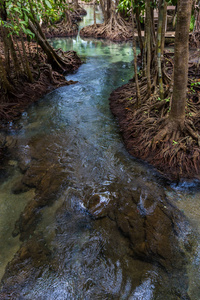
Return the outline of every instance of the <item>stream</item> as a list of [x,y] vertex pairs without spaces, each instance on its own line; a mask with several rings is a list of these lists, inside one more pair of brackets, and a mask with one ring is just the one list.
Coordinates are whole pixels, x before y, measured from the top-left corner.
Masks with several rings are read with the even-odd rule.
[[[11,153],[5,162],[6,170],[0,170],[0,277],[3,278],[1,286],[0,299],[131,299],[135,300],[168,299],[200,299],[200,185],[198,181],[171,183],[161,177],[151,166],[130,156],[125,149],[118,125],[109,108],[109,95],[116,88],[127,82],[133,75],[133,56],[131,43],[115,43],[103,40],[77,38],[56,38],[51,40],[52,46],[65,50],[75,50],[84,62],[75,73],[67,76],[67,80],[77,81],[77,83],[59,88],[45,96],[23,113],[19,121],[9,132]],[[165,242],[164,234],[168,229],[161,231],[163,207],[168,210],[167,219],[173,216],[173,226],[169,225],[173,232]],[[144,224],[149,231],[160,252],[146,249],[144,245],[151,237],[145,236],[138,247]],[[93,23],[93,7],[87,6],[87,15],[80,24],[80,28]],[[171,247],[170,241],[175,248],[171,253],[177,254],[177,259],[167,253],[167,246]],[[137,223],[134,237],[129,233],[133,221]],[[102,15],[97,6],[96,10],[97,22],[102,22]],[[153,223],[156,217],[150,218],[159,207],[157,223]],[[138,222],[135,215],[130,211],[135,207],[140,218]],[[168,267],[168,259],[173,266]],[[179,217],[173,215],[174,210]],[[183,255],[187,259],[182,261]],[[160,235],[162,240],[158,242]],[[13,262],[13,268],[9,262]]]

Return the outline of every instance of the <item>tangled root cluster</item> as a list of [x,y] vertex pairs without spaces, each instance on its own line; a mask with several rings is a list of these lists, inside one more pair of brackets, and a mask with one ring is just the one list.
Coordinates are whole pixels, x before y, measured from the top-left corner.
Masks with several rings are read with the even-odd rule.
[[[37,47],[35,43],[31,43],[25,47],[29,47],[29,54],[28,58],[30,66],[34,81],[35,82],[31,83],[27,79],[23,73],[18,78],[12,77],[12,82],[14,87],[14,91],[7,93],[4,90],[2,86],[0,86],[0,118],[1,120],[0,127],[6,127],[9,121],[13,120],[32,103],[36,101],[41,97],[52,90],[58,87],[74,83],[74,82],[66,80],[65,76],[52,69],[51,65],[47,63],[47,58],[39,46]],[[66,73],[71,72],[77,69],[81,65],[81,61],[76,52],[72,51],[64,52],[60,49],[56,50],[64,64]],[[10,66],[13,68],[13,65]]]
[[200,33],[199,31],[195,31],[191,33],[190,32],[189,39],[190,48],[200,49]]
[[78,26],[76,23],[72,23],[71,25],[63,20],[62,21],[54,25],[48,26],[43,27],[43,31],[45,35],[47,38],[58,37],[69,37],[76,36],[78,33]]
[[141,99],[148,99],[143,101],[140,107],[137,107],[136,100],[136,89],[133,81],[119,88],[112,93],[110,97],[110,106],[113,113],[118,119],[122,131],[125,144],[129,153],[135,157],[142,159],[154,166],[165,176],[173,180],[178,180],[181,178],[199,178],[200,172],[200,81],[193,81],[189,80],[185,123],[181,126],[177,126],[177,124],[170,121],[169,116],[171,97],[166,98],[161,101],[156,90],[151,96],[147,98],[146,91],[147,80],[144,77],[140,82]]
[[108,21],[102,24],[90,25],[83,28],[82,28],[80,32],[80,36],[85,37],[90,37],[107,39],[118,42],[121,41],[126,41],[131,39],[132,37],[132,32],[130,24],[127,23],[124,19],[117,15],[116,17],[116,15],[112,17]]
[[78,32],[78,26],[77,22],[82,20],[82,16],[86,15],[87,11],[79,5],[76,9],[73,5],[72,5],[68,11],[66,11],[66,19],[61,18],[57,23],[48,25],[46,24],[43,25],[42,29],[44,33],[47,38],[58,37],[70,37],[77,36]]

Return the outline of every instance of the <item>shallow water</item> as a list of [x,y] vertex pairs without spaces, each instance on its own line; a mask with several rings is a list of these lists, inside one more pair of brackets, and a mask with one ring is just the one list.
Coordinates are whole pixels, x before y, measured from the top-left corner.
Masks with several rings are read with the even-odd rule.
[[[171,284],[167,280],[164,273],[158,267],[146,262],[131,258],[129,251],[129,244],[115,228],[112,222],[101,219],[94,222],[85,208],[85,200],[92,195],[99,195],[101,203],[106,207],[114,196],[118,193],[125,195],[139,187],[146,191],[147,187],[154,191],[155,195],[161,190],[165,190],[170,200],[182,210],[191,223],[190,230],[192,235],[199,236],[200,228],[199,188],[198,183],[193,182],[189,184],[183,183],[178,186],[167,184],[152,167],[131,157],[125,149],[117,123],[110,111],[108,97],[112,90],[128,81],[133,75],[133,68],[132,64],[133,56],[130,43],[114,43],[107,41],[87,39],[78,38],[58,39],[51,40],[54,47],[77,51],[84,61],[83,65],[74,74],[66,76],[68,80],[78,81],[77,84],[59,88],[44,97],[36,104],[32,106],[24,113],[18,123],[18,130],[13,130],[10,134],[17,139],[20,150],[27,159],[31,140],[37,138],[46,148],[47,155],[55,157],[59,164],[67,161],[68,184],[63,186],[61,196],[49,207],[44,209],[42,219],[37,226],[35,234],[42,232],[50,249],[54,254],[54,259],[44,267],[36,282],[31,285],[24,286],[21,291],[22,299],[143,299],[147,300],[156,299],[179,299],[173,293],[162,296],[165,285]],[[11,234],[16,220],[28,201],[34,197],[34,189],[22,194],[14,195],[12,191],[15,181],[20,175],[16,161],[11,160],[8,166],[11,170],[8,177],[1,183],[0,198],[1,219],[0,224],[1,238],[0,275],[3,275],[5,267],[20,246],[19,238],[13,238]],[[190,282],[189,287],[189,294],[192,300],[200,299],[200,241],[197,237],[197,242],[191,262],[187,267]],[[80,26],[91,24],[93,14],[91,6],[89,12]],[[102,19],[101,14],[97,14],[100,23]],[[56,264],[56,272],[51,270]]]

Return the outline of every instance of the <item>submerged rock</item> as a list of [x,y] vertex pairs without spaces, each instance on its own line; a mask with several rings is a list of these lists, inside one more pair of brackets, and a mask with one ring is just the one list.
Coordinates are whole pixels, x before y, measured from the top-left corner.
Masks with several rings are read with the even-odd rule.
[[[184,239],[181,235],[183,231],[187,232],[187,222],[183,214],[166,199],[165,194],[144,186],[134,191],[126,189],[116,190],[116,183],[106,187],[111,192],[106,199],[105,194],[92,194],[84,200],[81,191],[72,188],[61,196],[62,200],[58,209],[54,213],[55,223],[45,239],[32,230],[37,219],[40,211],[35,204],[36,199],[29,203],[20,219],[21,225],[20,229],[21,237],[27,237],[30,232],[34,235],[24,242],[12,261],[8,265],[2,281],[0,296],[5,297],[14,293],[23,299],[24,295],[30,295],[33,287],[35,293],[50,299],[56,299],[56,296],[47,296],[54,292],[53,286],[49,287],[50,291],[45,286],[44,291],[39,291],[41,278],[45,279],[45,272],[61,281],[64,277],[66,282],[70,279],[69,283],[63,284],[59,293],[66,295],[65,299],[74,299],[78,294],[81,298],[94,299],[94,295],[98,299],[121,299],[123,295],[132,295],[131,292],[140,288],[145,289],[141,283],[150,284],[152,279],[148,279],[147,274],[155,273],[152,294],[153,299],[189,299],[187,295],[188,281],[186,268],[187,260],[186,243],[192,242],[189,235]],[[119,286],[118,293],[115,288],[117,283]],[[44,205],[48,205],[45,199]]]
[[179,228],[180,224],[184,224],[186,227],[186,221],[184,215],[166,199],[165,195],[157,194],[156,195],[146,188],[139,189],[133,193],[132,191],[126,191],[126,194],[120,194],[115,198],[111,199],[107,205],[101,203],[97,196],[92,196],[87,205],[89,211],[96,219],[104,217],[107,217],[116,222],[116,224],[121,233],[129,240],[131,249],[133,250],[133,255],[138,258],[155,263],[157,263],[167,270],[171,270],[176,267],[180,268],[187,262],[186,257],[182,248],[179,243],[181,232]]
[[[83,298],[88,295],[88,299],[94,299],[94,294],[97,299],[116,299],[119,295],[111,285],[121,280],[122,292],[125,287],[131,285],[127,289],[133,290],[140,286],[141,282],[146,280],[147,275],[154,267],[160,275],[156,282],[154,295],[159,295],[156,299],[187,299],[188,278],[186,269],[188,245],[192,244],[189,234],[182,238],[182,232],[187,232],[187,221],[182,213],[168,201],[164,193],[150,183],[142,184],[134,191],[124,186],[119,182],[110,183],[102,193],[93,193],[90,187],[82,187],[82,192],[69,182],[73,168],[70,164],[70,156],[62,151],[57,136],[46,136],[42,139],[31,139],[26,147],[28,151],[24,152],[22,148],[16,149],[16,156],[20,164],[22,155],[28,167],[23,169],[22,180],[17,184],[29,188],[35,187],[35,197],[27,205],[17,221],[12,236],[20,235],[20,240],[24,242],[12,261],[8,265],[1,286],[0,299],[9,298],[13,293],[19,299],[30,293],[33,286],[38,290],[38,279],[45,277],[46,269],[57,278],[70,277],[72,282],[68,285],[62,285],[63,292],[68,293],[72,299],[78,295]],[[55,224],[49,239],[45,237],[46,241],[36,231],[38,222],[42,219],[43,208],[52,205],[61,195],[63,199],[58,210],[53,212]],[[43,294],[48,300],[48,289],[45,289]],[[126,283],[128,273],[131,283]],[[117,275],[120,269],[123,275]],[[98,285],[100,281],[104,288]],[[117,269],[114,273],[112,268]],[[68,191],[67,186],[71,186]],[[105,281],[102,279],[107,276]]]
[[47,150],[55,137],[51,136],[45,136],[43,140],[33,138],[28,144],[23,147],[15,148],[15,152],[12,153],[17,157],[19,167],[23,174],[22,179],[18,182],[15,185],[12,189],[13,193],[17,193],[24,192],[31,188],[35,188],[35,196],[33,200],[27,204],[16,223],[15,228],[13,231],[13,236],[16,236],[20,234],[20,239],[23,241],[33,234],[37,224],[41,217],[41,209],[52,204],[59,197],[62,186],[67,184],[68,171],[66,168],[65,163],[61,163],[58,157],[57,149],[52,149],[52,151],[47,151]]
[[6,135],[2,132],[0,132],[0,148],[4,147],[6,143]]
[[48,265],[51,255],[51,251],[47,248],[46,243],[42,235],[36,235],[31,238],[21,246],[20,250],[16,253],[12,261],[7,265],[5,274],[2,279],[0,287],[1,287],[0,292],[0,299],[24,299],[22,295],[21,296],[22,287],[29,290],[31,285],[34,280],[40,276],[43,271],[49,267]]
[[[158,285],[163,286],[161,290],[159,287],[158,298],[151,299],[180,299],[189,299],[187,292],[189,282],[188,280],[186,267],[188,262],[188,250],[190,251],[193,242],[188,232],[188,223],[183,214],[174,206],[168,201],[165,195],[149,189],[146,186],[134,192],[126,190],[125,194],[122,192],[111,199],[106,205],[99,202],[97,195],[92,196],[90,200],[86,202],[86,206],[93,217],[97,220],[98,226],[102,226],[109,235],[109,239],[110,251],[106,246],[106,256],[110,256],[114,252],[121,248],[124,242],[119,241],[124,239],[128,242],[128,246],[126,250],[127,254],[135,260],[139,259],[144,262],[150,263],[158,267],[159,269],[164,271],[162,280],[166,280],[166,285],[160,282]],[[155,296],[157,292],[158,286],[155,291]],[[182,236],[187,232],[186,237]],[[163,298],[159,295],[163,294]],[[160,292],[163,289],[163,293]]]

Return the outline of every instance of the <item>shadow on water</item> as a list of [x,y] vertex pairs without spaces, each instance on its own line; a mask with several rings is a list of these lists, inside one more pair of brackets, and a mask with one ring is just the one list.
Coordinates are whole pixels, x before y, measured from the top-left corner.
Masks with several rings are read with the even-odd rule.
[[[47,95],[24,113],[18,123],[18,129],[10,134],[10,149],[11,157],[8,161],[8,167],[12,170],[7,178],[1,183],[0,200],[1,213],[0,230],[1,234],[0,273],[2,277],[0,299],[146,299],[199,299],[200,292],[199,247],[199,190],[183,183],[178,186],[171,184],[160,177],[153,168],[131,157],[125,150],[117,123],[110,112],[108,98],[112,90],[128,81],[133,75],[131,43],[118,44],[107,41],[89,39],[84,40],[79,37],[73,38],[51,40],[54,47],[66,50],[74,49],[85,61],[78,71],[66,78],[79,82],[74,85],[62,87]],[[91,22],[93,8],[87,8],[90,12],[83,22],[87,24]]]

